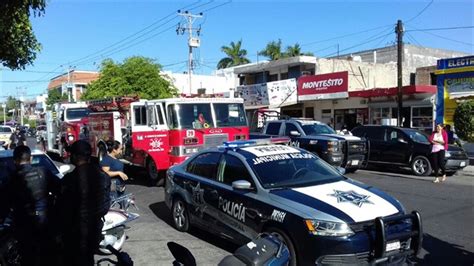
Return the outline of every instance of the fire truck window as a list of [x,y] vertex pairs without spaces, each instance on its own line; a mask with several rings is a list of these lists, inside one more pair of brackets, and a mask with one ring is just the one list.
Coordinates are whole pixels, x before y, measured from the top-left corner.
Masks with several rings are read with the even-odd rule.
[[219,164],[219,160],[221,155],[220,153],[213,152],[211,153],[203,153],[197,157],[187,165],[186,171],[199,176],[208,178],[214,180],[216,179],[217,169]]
[[247,124],[246,118],[244,110],[243,104],[235,103],[217,103],[213,104],[216,118],[217,126],[219,127],[242,126],[246,126]]
[[144,106],[140,106],[138,107],[134,107],[134,113],[135,121],[135,125],[147,125],[146,112],[146,107]]
[[161,125],[165,124],[163,120],[163,116],[161,108],[161,106],[159,105],[156,106],[157,110],[158,120],[158,124]]
[[154,111],[154,107],[152,104],[150,107],[149,105],[147,109],[148,125],[157,125],[156,115],[155,115]]
[[168,117],[168,121],[171,129],[175,128],[179,128],[179,127],[176,110],[175,111],[175,106],[174,104],[167,106],[168,112],[167,111]]

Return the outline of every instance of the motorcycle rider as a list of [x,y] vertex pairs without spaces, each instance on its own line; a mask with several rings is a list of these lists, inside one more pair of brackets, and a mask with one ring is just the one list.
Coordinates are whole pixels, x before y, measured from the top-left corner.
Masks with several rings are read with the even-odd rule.
[[80,140],[73,143],[70,150],[71,157],[71,161],[75,168],[72,172],[65,175],[62,182],[60,202],[62,233],[62,237],[64,252],[65,263],[69,265],[94,265],[94,255],[97,251],[102,237],[101,230],[103,225],[102,218],[107,212],[110,206],[110,178],[100,170],[99,165],[91,162],[91,147],[89,143],[85,141]]
[[26,145],[26,138],[23,132],[22,133],[19,127],[16,127],[15,132],[12,133],[9,139],[8,149],[15,149],[17,146]]
[[49,223],[50,213],[53,203],[52,195],[56,195],[59,187],[58,180],[51,172],[39,167],[33,167],[31,164],[31,151],[28,146],[21,145],[15,148],[13,152],[13,157],[15,165],[15,169],[8,183],[8,195],[9,205],[12,210],[12,215],[14,227],[14,235],[18,242],[18,247],[21,259],[21,265],[51,265],[53,260],[50,239],[51,227],[48,227]]

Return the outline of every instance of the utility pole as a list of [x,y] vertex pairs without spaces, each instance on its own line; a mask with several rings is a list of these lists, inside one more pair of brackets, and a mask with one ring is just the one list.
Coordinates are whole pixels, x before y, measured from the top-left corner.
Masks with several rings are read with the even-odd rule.
[[177,14],[183,16],[186,20],[186,24],[183,28],[179,23],[176,30],[177,34],[184,34],[185,31],[188,31],[189,34],[188,41],[189,52],[188,57],[188,70],[189,86],[189,90],[190,96],[192,93],[192,80],[193,60],[193,56],[192,49],[200,46],[200,39],[193,37],[193,30],[196,30],[197,35],[200,36],[201,26],[198,28],[192,28],[193,23],[197,18],[201,18],[203,14],[202,12],[197,15],[192,14],[188,11],[181,12],[179,9]]
[[398,92],[397,96],[398,100],[398,126],[401,127],[403,123],[402,120],[403,97],[402,92],[402,84],[403,80],[402,73],[403,51],[403,31],[404,33],[403,25],[401,20],[398,20],[395,30],[395,32],[397,35],[397,82]]

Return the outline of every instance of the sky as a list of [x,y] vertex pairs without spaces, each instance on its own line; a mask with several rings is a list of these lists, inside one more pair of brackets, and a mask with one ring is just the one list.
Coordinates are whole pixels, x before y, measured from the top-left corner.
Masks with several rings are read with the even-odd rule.
[[[296,43],[301,45],[303,52],[312,52],[318,57],[335,56],[338,48],[341,54],[382,47],[395,44],[396,36],[393,29],[399,18],[405,25],[404,43],[444,49],[474,54],[474,1],[404,0],[387,0],[307,1],[234,0],[182,1],[160,0],[47,0],[46,12],[42,17],[31,17],[34,32],[42,47],[34,63],[23,71],[13,71],[0,66],[0,101],[4,101],[8,95],[16,97],[21,94],[29,98],[45,93],[49,80],[71,68],[77,70],[98,71],[102,60],[110,58],[119,63],[128,57],[137,55],[152,58],[162,65],[164,70],[181,73],[187,70],[188,49],[187,44],[187,33],[181,35],[175,34],[179,23],[183,27],[187,22],[176,12],[188,10],[193,14],[203,13],[202,17],[195,19],[193,26],[200,29],[201,47],[193,50],[196,67],[193,74],[211,74],[216,68],[217,62],[226,55],[220,51],[223,45],[242,40],[242,48],[247,50],[249,59],[254,62],[267,59],[257,55],[270,41],[281,39],[283,48]],[[443,30],[439,28],[458,28]]]

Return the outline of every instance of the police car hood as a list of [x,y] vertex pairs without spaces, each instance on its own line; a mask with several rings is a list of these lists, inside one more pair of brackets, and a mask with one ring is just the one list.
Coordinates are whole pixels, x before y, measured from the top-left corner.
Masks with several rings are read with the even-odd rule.
[[403,211],[401,204],[395,199],[381,191],[372,187],[350,180],[345,180],[325,184],[305,187],[291,188],[272,190],[270,193],[286,199],[285,202],[294,202],[294,206],[289,206],[289,209],[304,205],[304,209],[311,208],[313,211],[306,213],[307,218],[322,219],[327,219],[327,217],[333,217],[348,223],[368,221],[378,217],[389,216]]

